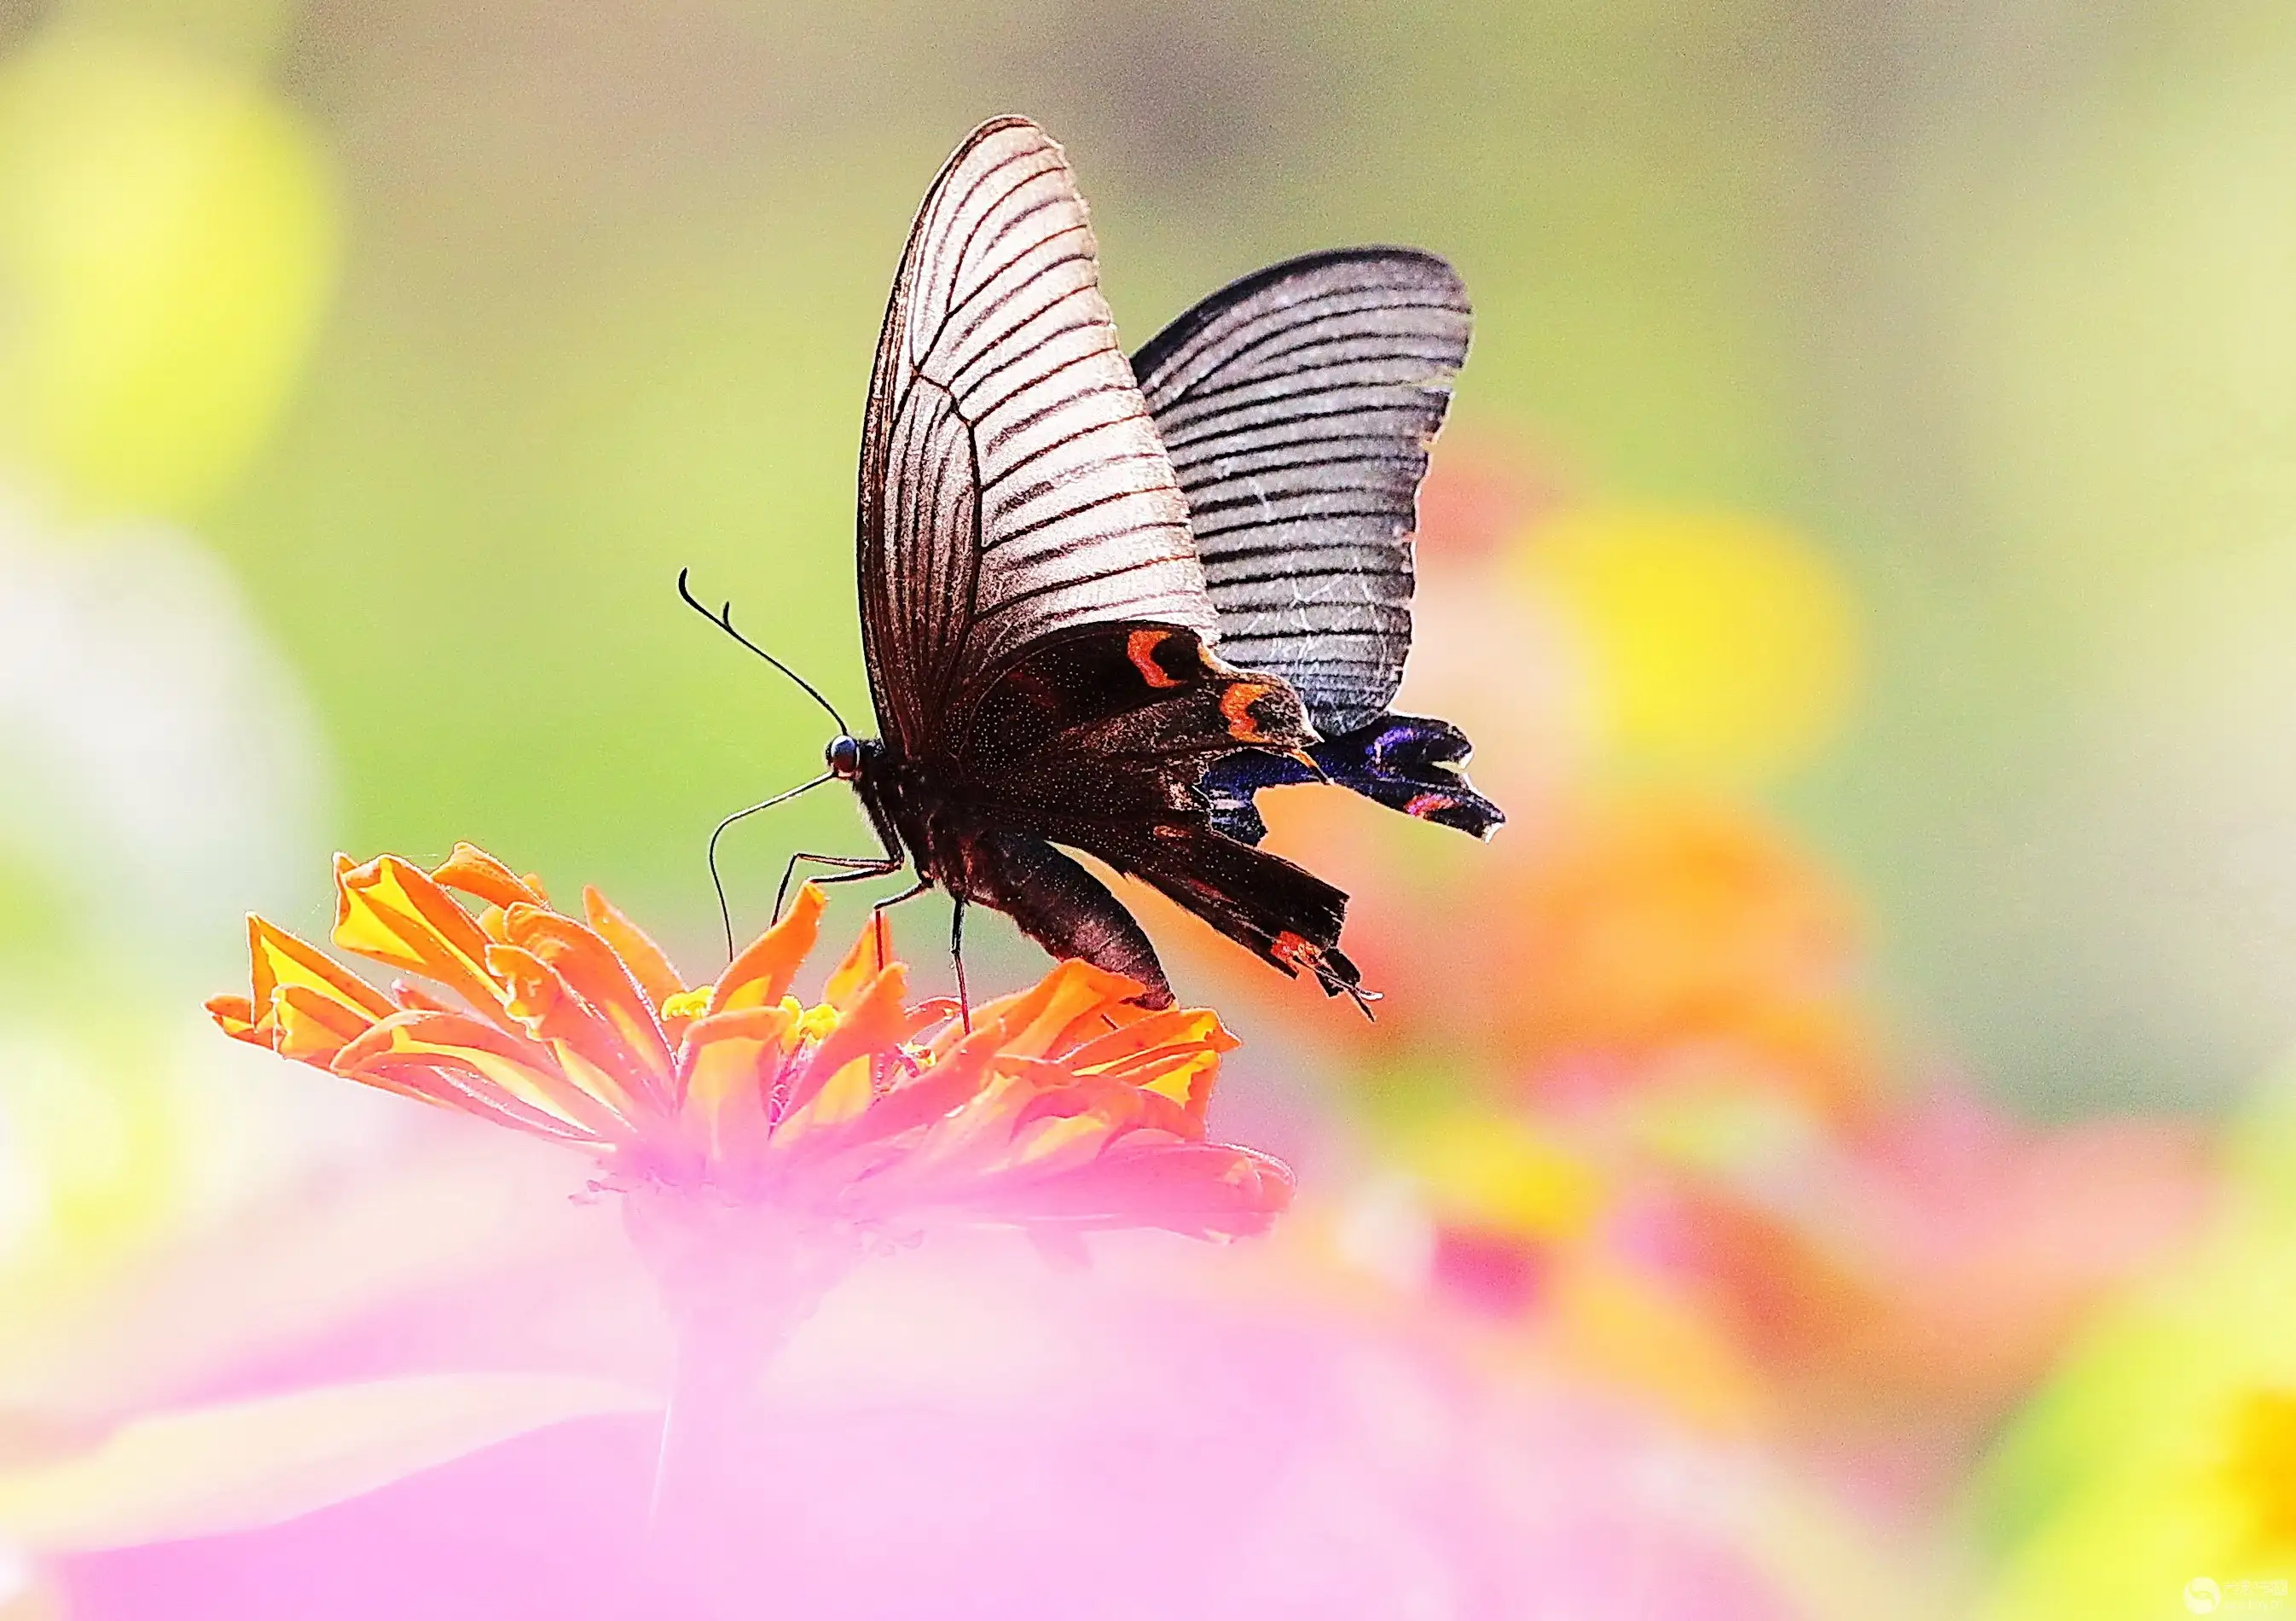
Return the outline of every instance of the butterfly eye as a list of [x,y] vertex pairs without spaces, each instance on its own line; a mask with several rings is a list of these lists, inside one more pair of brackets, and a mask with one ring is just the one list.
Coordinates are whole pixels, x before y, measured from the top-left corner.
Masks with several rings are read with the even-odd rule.
[[840,735],[831,742],[825,749],[824,759],[829,770],[838,778],[852,780],[860,775],[862,753],[859,742],[851,736]]

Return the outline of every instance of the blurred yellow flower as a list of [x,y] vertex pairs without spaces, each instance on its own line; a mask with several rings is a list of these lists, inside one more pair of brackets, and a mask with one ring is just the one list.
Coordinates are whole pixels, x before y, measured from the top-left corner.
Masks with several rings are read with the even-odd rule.
[[[657,945],[593,890],[580,919],[553,910],[537,882],[465,844],[430,874],[393,856],[337,867],[336,945],[446,987],[456,1004],[403,983],[388,997],[293,935],[250,917],[253,993],[209,1004],[225,1033],[348,1078],[601,1153],[613,1184],[634,1191],[708,1194],[712,1201],[850,1229],[908,1232],[933,1215],[1060,1231],[1147,1225],[1222,1238],[1262,1230],[1291,1199],[1291,1174],[1275,1160],[1206,1140],[1204,1119],[1221,1054],[1236,1044],[1210,1011],[1139,1008],[1136,983],[1076,961],[1061,963],[1032,990],[974,1008],[968,1026],[951,1002],[905,1003],[906,966],[881,960],[882,938],[865,932],[810,1008],[787,993],[816,939],[825,898],[808,885],[787,917],[740,954],[713,985],[688,987]],[[450,888],[483,903],[475,917],[450,895]]]
[[0,69],[0,451],[84,509],[176,514],[225,489],[261,444],[302,361],[335,271],[340,228],[335,185],[316,140],[294,112],[260,86],[192,58],[131,44],[62,35],[34,44]]
[[1430,1212],[1438,1222],[1499,1230],[1544,1240],[1570,1239],[1582,1236],[1602,1210],[1605,1192],[1596,1168],[1548,1131],[1530,1121],[1477,1108],[1448,1107],[1404,1124],[1394,1135],[1394,1157],[1423,1185]]
[[1834,736],[1855,700],[1859,679],[1859,620],[1851,590],[1824,551],[1781,524],[1723,514],[1587,506],[1544,520],[1518,555],[1530,586],[1554,610],[1584,660],[1587,719],[1599,742],[1627,757],[1734,780],[1761,779],[1798,763]]
[[2296,1387],[2251,1390],[2238,1405],[2232,1427],[2232,1442],[2226,1461],[2226,1484],[2247,1511],[2251,1545],[2262,1550],[2296,1550]]
[[2187,1583],[2211,1582],[2226,1612],[2296,1604],[2296,1205],[2287,1168],[2296,1158],[2296,1074],[2283,1073],[2230,1140],[2234,1164],[2216,1230],[2175,1276],[2128,1298],[2101,1323],[2012,1432],[1983,1479],[1980,1502],[2000,1557],[2000,1576],[1983,1615],[1990,1621],[2120,1621],[2179,1614]]

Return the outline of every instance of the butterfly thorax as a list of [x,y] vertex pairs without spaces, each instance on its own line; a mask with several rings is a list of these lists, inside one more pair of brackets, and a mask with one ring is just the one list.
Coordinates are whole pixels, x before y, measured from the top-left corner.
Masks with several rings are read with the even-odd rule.
[[888,848],[906,852],[914,863],[920,876],[964,894],[968,850],[992,821],[975,783],[955,761],[912,759],[890,742],[872,738],[863,743],[860,768],[852,782],[871,821]]

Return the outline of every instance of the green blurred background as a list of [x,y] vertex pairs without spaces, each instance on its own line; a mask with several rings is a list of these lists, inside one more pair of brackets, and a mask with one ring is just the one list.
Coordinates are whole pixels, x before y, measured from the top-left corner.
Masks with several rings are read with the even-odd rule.
[[[849,574],[856,429],[885,285],[922,185],[965,128],[996,111],[1029,111],[1066,142],[1095,206],[1111,300],[1134,343],[1210,285],[1285,254],[1336,243],[1403,240],[1454,258],[1480,312],[1450,442],[1508,446],[1579,496],[1762,514],[1824,547],[1862,601],[1866,697],[1837,747],[1756,789],[1841,868],[1873,909],[1882,983],[1916,1043],[1959,1054],[1983,1084],[2038,1111],[2215,1104],[2284,1043],[2296,956],[2296,775],[2284,738],[2296,555],[2296,8],[2234,0],[1777,0],[1493,4],[782,4],[0,0],[0,200],[21,226],[0,261],[28,308],[86,302],[49,359],[20,321],[2,428],[69,522],[172,519],[217,548],[308,692],[334,766],[333,843],[434,856],[468,837],[566,883],[593,880],[699,950],[714,931],[700,849],[715,818],[817,769],[822,718],[676,604],[679,565],[849,708],[865,708]],[[221,215],[65,226],[52,253],[26,198],[79,195],[73,164],[163,167],[203,140]],[[729,866],[750,921],[786,849],[865,847],[853,808],[825,793],[744,834]],[[142,300],[176,300],[168,361],[79,388]],[[169,267],[167,286],[94,289],[71,235],[150,229],[134,265]],[[205,977],[230,963],[232,919],[201,926]]]

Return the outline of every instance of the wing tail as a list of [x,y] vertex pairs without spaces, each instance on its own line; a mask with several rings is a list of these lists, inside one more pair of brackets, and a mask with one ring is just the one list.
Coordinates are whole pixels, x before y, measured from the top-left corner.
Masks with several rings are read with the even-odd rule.
[[1212,806],[1214,827],[1244,843],[1257,844],[1267,832],[1254,799],[1261,789],[1320,781],[1341,786],[1398,811],[1486,839],[1507,819],[1497,805],[1476,791],[1464,771],[1472,746],[1461,728],[1439,719],[1386,713],[1363,728],[1317,743],[1308,752],[1316,771],[1294,758],[1256,753],[1235,753],[1218,761],[1207,771],[1201,788]]
[[1311,975],[1327,995],[1347,994],[1361,998],[1361,973],[1338,948],[1347,894],[1293,863],[1201,826],[1165,825],[1124,857],[1110,859],[1287,975]]

